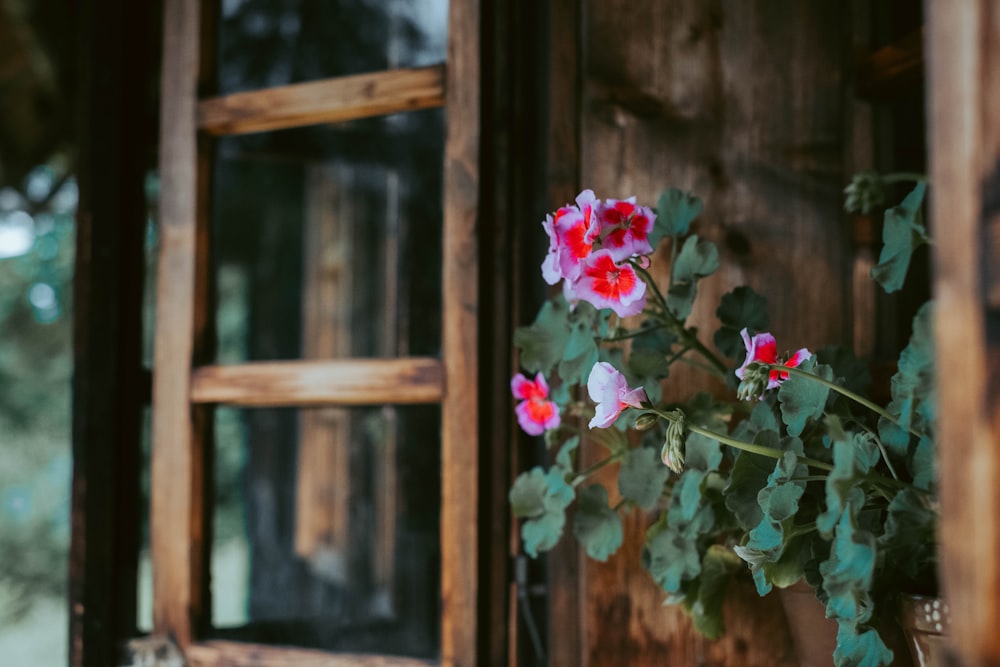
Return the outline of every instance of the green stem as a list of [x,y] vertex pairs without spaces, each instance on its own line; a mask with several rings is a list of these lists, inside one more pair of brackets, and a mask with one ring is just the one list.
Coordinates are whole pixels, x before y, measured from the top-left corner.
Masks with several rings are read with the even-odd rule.
[[[769,369],[810,379],[866,407],[882,417],[903,428],[898,419],[873,402],[835,383],[814,374],[792,367],[775,364],[762,364]],[[919,438],[925,435],[912,428],[906,429],[912,434]]]
[[[686,430],[698,434],[739,450],[776,459],[784,458],[785,450],[769,447],[735,439],[730,437],[695,425],[685,424]],[[802,463],[813,467],[829,471],[833,471],[833,466],[829,463],[808,457],[800,456],[797,460]],[[654,409],[643,410],[647,412],[652,412],[673,423],[674,419],[670,414]]]
[[659,324],[659,325],[648,327],[642,327],[617,336],[603,338],[599,337],[594,338],[600,342],[605,343],[617,342],[622,341],[640,336],[650,332],[665,328],[665,325]]
[[634,268],[643,278],[649,288],[652,292],[658,304],[660,305],[664,312],[670,312],[667,308],[666,302],[656,283],[647,270],[638,264],[638,262],[632,261],[632,264]]
[[621,460],[624,456],[626,452],[622,451],[614,454],[580,472],[573,480],[571,484],[574,488],[583,482],[595,473],[610,464]]
[[894,183],[910,181],[918,182],[923,181],[928,182],[927,175],[915,172],[895,172],[892,173],[880,175],[881,180],[885,183]]

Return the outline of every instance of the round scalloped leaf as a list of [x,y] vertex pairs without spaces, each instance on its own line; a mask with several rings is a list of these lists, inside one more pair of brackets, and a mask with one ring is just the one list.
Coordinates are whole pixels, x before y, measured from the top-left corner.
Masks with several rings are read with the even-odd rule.
[[703,207],[702,201],[694,195],[672,187],[660,194],[657,205],[657,216],[654,226],[649,235],[649,241],[654,248],[664,236],[678,237],[687,234],[691,223],[700,213]]
[[621,465],[618,477],[618,487],[622,496],[644,510],[648,510],[653,508],[663,493],[664,485],[670,474],[670,470],[661,463],[654,449],[647,447],[639,447],[630,450]]
[[623,537],[623,530],[621,518],[617,512],[609,506],[607,490],[599,483],[585,488],[579,493],[573,523],[573,532],[578,541],[585,549],[589,557],[603,562],[620,547]]
[[[786,426],[788,434],[792,436],[801,435],[808,421],[817,419],[822,415],[830,389],[826,386],[807,377],[792,375],[781,384],[778,393],[782,420]],[[801,363],[798,368],[803,371],[816,375],[826,380],[833,380],[833,373],[829,366],[817,364],[813,357]]]
[[745,356],[746,352],[745,346],[739,332],[745,327],[750,331],[751,335],[767,330],[769,323],[767,308],[767,299],[748,286],[740,286],[723,295],[715,313],[722,325],[712,338],[716,348],[728,358],[739,359]]

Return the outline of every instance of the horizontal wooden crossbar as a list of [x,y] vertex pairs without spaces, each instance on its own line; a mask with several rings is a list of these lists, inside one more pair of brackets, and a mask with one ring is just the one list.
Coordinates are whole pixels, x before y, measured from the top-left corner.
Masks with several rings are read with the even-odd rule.
[[367,117],[444,106],[444,64],[420,68],[402,69],[334,78],[311,82],[238,93],[203,100],[198,105],[198,128],[214,135],[233,135],[345,121]]
[[439,663],[411,658],[381,655],[330,653],[307,649],[269,646],[248,643],[221,641],[208,641],[191,644],[185,654],[190,667],[427,667]]
[[412,357],[396,359],[356,359],[308,361],[256,362],[235,365],[205,366],[194,369],[191,376],[190,399],[193,403],[213,403],[258,407],[275,406],[362,405],[431,403],[441,401],[443,394],[442,365],[438,359]]

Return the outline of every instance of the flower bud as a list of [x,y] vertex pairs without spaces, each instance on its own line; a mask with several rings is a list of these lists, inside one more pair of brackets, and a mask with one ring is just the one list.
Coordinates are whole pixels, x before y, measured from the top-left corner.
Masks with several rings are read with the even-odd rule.
[[737,389],[737,398],[741,400],[761,399],[768,386],[770,374],[770,370],[767,365],[754,362],[748,365],[744,371],[743,377]]
[[634,428],[637,431],[645,431],[654,427],[659,419],[657,415],[651,413],[647,413],[639,416],[635,421]]
[[867,214],[884,204],[885,196],[885,188],[883,180],[877,172],[869,171],[855,174],[850,183],[844,190],[845,198],[845,210],[849,213],[860,213]]
[[669,415],[664,446],[661,451],[662,462],[671,470],[676,473],[683,473],[684,457],[685,423],[684,414],[679,410],[673,410]]

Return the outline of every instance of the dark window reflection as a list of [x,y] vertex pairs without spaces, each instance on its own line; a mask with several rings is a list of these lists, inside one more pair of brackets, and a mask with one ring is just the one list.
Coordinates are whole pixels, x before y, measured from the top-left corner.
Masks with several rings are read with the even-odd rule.
[[220,361],[314,358],[434,356],[440,353],[441,254],[441,195],[443,111],[430,110],[339,125],[225,138],[219,141],[215,182],[214,250],[217,269],[219,350]]
[[446,46],[447,0],[222,0],[219,33],[219,84],[222,94],[391,68],[421,66],[444,62]]
[[367,408],[277,409],[251,410],[218,409],[216,419],[216,496],[213,603],[217,636],[260,642],[298,645],[337,651],[385,653],[431,658],[437,654],[439,582],[439,407],[380,407]]

